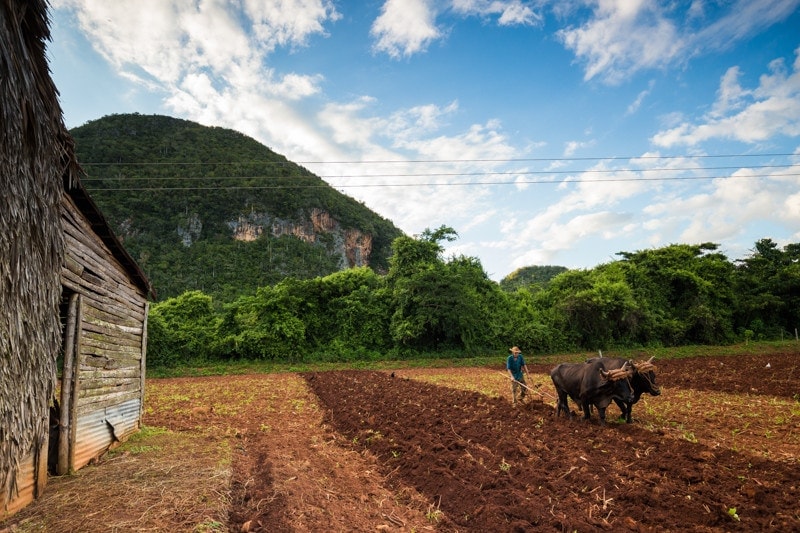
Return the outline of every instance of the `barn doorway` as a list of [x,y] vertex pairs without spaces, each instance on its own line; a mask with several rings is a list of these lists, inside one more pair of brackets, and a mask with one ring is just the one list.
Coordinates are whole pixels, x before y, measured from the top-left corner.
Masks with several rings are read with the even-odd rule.
[[50,416],[48,454],[48,473],[52,475],[62,475],[68,473],[72,462],[70,456],[71,433],[73,413],[72,406],[74,402],[73,397],[74,386],[76,338],[77,330],[80,323],[80,295],[67,287],[62,287],[62,291],[59,309],[62,336],[61,349],[57,358],[57,377],[55,390],[50,402]]

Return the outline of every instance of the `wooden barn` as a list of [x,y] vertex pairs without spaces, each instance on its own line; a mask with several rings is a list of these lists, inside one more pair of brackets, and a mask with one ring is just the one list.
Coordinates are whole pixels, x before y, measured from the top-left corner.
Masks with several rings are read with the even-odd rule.
[[143,410],[148,299],[153,294],[148,279],[120,243],[80,182],[81,170],[75,157],[73,141],[65,127],[56,89],[50,76],[45,50],[49,35],[46,0],[0,0],[0,186],[0,337],[0,518],[9,516],[42,494],[49,473],[65,474],[79,469],[138,430]]

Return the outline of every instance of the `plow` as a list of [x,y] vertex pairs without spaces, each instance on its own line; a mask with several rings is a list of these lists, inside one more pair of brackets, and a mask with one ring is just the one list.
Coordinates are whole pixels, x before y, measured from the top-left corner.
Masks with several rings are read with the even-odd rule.
[[503,372],[498,372],[502,375],[507,379],[511,381],[516,383],[531,393],[536,394],[544,401],[545,396],[546,397],[554,401],[557,401],[557,397],[542,390],[542,384],[536,384],[532,387],[531,387],[524,383],[518,381]]

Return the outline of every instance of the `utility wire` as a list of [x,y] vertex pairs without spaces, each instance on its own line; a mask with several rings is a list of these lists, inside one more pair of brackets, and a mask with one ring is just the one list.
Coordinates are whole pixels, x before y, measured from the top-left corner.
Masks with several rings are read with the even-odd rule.
[[792,164],[785,165],[763,165],[746,167],[738,166],[694,167],[638,169],[597,169],[578,171],[573,170],[533,171],[498,171],[476,172],[436,172],[389,174],[357,174],[335,175],[301,175],[279,176],[264,175],[238,176],[198,176],[194,177],[180,176],[176,177],[162,176],[113,176],[101,178],[89,177],[82,180],[83,182],[108,181],[146,180],[159,181],[206,180],[255,179],[284,179],[319,178],[323,179],[409,177],[424,177],[491,176],[539,175],[592,174],[604,174],[634,172],[692,172],[716,170],[760,170],[772,168],[784,168],[791,169],[799,166]]
[[273,161],[261,160],[217,162],[129,162],[81,163],[82,167],[103,166],[171,166],[184,165],[188,166],[213,165],[262,164],[280,165],[339,164],[355,165],[366,164],[388,164],[425,163],[429,164],[442,163],[479,163],[552,162],[594,161],[613,160],[669,160],[692,159],[735,158],[777,157],[788,157],[798,155],[793,153],[776,153],[758,154],[750,153],[748,154],[712,154],[690,155],[677,155],[611,156],[571,157],[536,158],[502,158],[494,159],[490,158],[482,159],[440,159],[354,160],[326,161]]
[[86,187],[94,191],[164,191],[187,190],[246,190],[279,189],[348,188],[416,187],[435,186],[442,187],[488,185],[551,184],[576,183],[581,184],[590,184],[612,182],[640,182],[663,181],[687,181],[721,179],[738,179],[776,177],[798,177],[800,173],[788,173],[786,174],[754,174],[742,176],[689,176],[613,178],[586,180],[548,180],[456,182],[438,183],[433,182],[417,183],[361,184],[317,184],[265,185],[218,186],[154,187],[114,187],[110,188],[96,187]]

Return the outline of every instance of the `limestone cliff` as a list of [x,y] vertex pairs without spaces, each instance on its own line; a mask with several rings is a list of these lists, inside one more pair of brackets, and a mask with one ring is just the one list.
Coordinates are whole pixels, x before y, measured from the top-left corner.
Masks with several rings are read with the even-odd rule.
[[[228,222],[233,238],[240,241],[253,241],[268,231],[271,236],[276,237],[290,235],[310,244],[325,247],[329,253],[338,256],[341,268],[368,266],[372,249],[372,236],[352,228],[343,228],[340,223],[327,212],[318,208],[312,208],[309,213],[300,215],[296,220],[288,220],[272,216],[268,213],[260,213],[252,212],[246,215],[240,215],[237,220]],[[189,227],[179,230],[182,237],[191,231]]]

